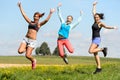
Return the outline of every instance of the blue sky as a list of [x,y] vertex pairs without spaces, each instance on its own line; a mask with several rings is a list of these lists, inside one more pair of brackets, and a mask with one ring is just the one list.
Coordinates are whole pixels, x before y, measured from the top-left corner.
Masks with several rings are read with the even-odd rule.
[[[74,17],[74,21],[73,22],[79,17],[80,11],[81,10],[84,12],[83,17],[81,22],[70,34],[70,38],[69,38],[75,50],[74,54],[68,54],[70,55],[89,56],[93,56],[88,53],[88,51],[91,41],[91,26],[93,23],[93,19],[91,11],[92,9],[92,4],[94,0],[20,0],[24,9],[24,10],[29,18],[33,20],[33,16],[34,12],[38,11],[41,12],[45,12],[45,15],[40,21],[44,20],[47,16],[49,14],[50,8],[56,8],[58,3],[61,2],[62,4],[61,11],[62,9],[62,15],[65,20],[67,15],[71,15]],[[5,0],[1,0],[0,3],[0,27],[1,27],[0,32],[1,37],[0,40],[0,55],[19,55],[17,52],[18,46],[19,48],[20,43],[25,35],[27,31],[27,27],[28,25],[22,16],[17,5],[18,0],[7,1]],[[103,20],[104,23],[111,26],[118,26],[116,27],[120,28],[120,9],[119,11],[120,5],[119,6],[120,1],[118,0],[96,0],[98,1],[97,8],[97,12],[102,13],[104,13],[105,17],[105,20]],[[60,26],[60,22],[58,18],[56,11],[52,16],[48,23],[46,24],[42,27],[41,28],[38,33],[37,38],[38,43],[37,46],[40,46],[42,42],[46,41],[51,49],[51,53],[53,51],[56,46],[57,34],[57,32]],[[120,53],[119,55],[120,49],[120,45],[118,45],[120,41],[120,36],[119,38],[120,32],[120,30],[112,30],[102,29],[101,33],[102,41],[100,48],[101,47],[106,46],[109,48],[109,52],[108,57],[120,57]],[[101,53],[100,56],[103,56]],[[34,55],[34,50],[33,53]]]

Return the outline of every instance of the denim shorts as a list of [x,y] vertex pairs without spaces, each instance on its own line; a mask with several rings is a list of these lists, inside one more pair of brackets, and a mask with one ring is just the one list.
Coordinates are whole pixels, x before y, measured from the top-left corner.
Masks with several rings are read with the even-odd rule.
[[100,37],[96,37],[92,39],[92,43],[97,44],[99,47],[101,40],[101,38]]
[[35,47],[37,43],[37,41],[26,37],[24,38],[23,39],[22,43],[24,43],[28,46],[34,48],[35,48]]

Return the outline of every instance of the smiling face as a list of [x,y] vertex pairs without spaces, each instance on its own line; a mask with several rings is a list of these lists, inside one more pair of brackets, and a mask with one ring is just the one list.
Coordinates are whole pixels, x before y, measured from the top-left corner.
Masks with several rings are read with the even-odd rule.
[[34,20],[39,20],[40,18],[41,17],[37,14],[34,15]]
[[45,13],[42,13],[36,12],[33,17],[35,19],[33,20],[38,20],[43,16],[44,16]]
[[94,17],[95,21],[95,22],[99,22],[101,20],[100,16],[96,14]]
[[66,24],[67,23],[68,24],[72,23],[73,19],[73,17],[71,16],[67,16]]

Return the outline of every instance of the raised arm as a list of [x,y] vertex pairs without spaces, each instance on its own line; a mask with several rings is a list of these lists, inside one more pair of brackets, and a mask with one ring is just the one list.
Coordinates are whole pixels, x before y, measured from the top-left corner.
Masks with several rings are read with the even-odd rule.
[[108,29],[119,29],[115,26],[107,26],[103,23],[101,23],[100,26],[105,28]]
[[60,8],[62,5],[60,2],[57,7],[57,13],[59,18],[62,24],[63,22],[64,24],[64,19],[62,17]]
[[96,1],[94,2],[93,3],[93,10],[92,8],[93,17],[96,13],[96,6],[98,2]]
[[80,10],[80,15],[78,19],[75,23],[69,25],[72,27],[69,29],[72,29],[76,27],[80,22],[81,21],[83,12],[81,11]]
[[27,22],[30,23],[31,21],[27,16],[24,11],[22,7],[21,2],[18,2],[18,6],[20,10],[22,15]]
[[40,26],[41,26],[48,22],[53,13],[54,11],[55,13],[55,9],[50,9],[50,12],[48,16],[44,21],[40,22]]

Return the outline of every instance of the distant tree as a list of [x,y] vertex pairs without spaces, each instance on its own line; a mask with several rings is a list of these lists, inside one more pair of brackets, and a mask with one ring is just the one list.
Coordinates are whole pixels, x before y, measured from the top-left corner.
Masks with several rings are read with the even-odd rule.
[[50,48],[49,48],[47,43],[45,42],[43,42],[40,47],[36,48],[35,53],[36,51],[36,55],[51,55]]
[[58,48],[57,46],[54,50],[52,55],[59,56],[59,53]]
[[[59,53],[58,48],[57,46],[54,50],[52,55],[59,56]],[[64,49],[64,54],[65,52],[65,47]]]
[[40,53],[40,47],[37,47],[35,50],[36,55],[39,55]]

